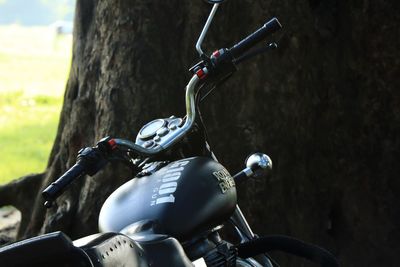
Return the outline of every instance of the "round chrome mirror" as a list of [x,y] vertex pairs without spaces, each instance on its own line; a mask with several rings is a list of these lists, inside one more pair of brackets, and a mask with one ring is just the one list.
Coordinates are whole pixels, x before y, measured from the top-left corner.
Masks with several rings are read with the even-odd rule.
[[261,153],[255,153],[251,155],[246,159],[246,167],[251,169],[256,177],[267,175],[272,169],[272,161],[268,155]]
[[219,4],[225,1],[226,0],[203,0],[211,4]]

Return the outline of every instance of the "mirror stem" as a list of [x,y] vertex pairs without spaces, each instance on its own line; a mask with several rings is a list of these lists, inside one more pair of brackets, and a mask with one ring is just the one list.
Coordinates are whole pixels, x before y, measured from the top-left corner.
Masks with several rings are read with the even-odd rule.
[[219,3],[215,3],[217,4],[214,4],[212,9],[206,22],[200,35],[198,40],[196,44],[196,48],[201,58],[204,53],[201,48],[201,46],[208,31],[210,25],[216,12],[219,5]]

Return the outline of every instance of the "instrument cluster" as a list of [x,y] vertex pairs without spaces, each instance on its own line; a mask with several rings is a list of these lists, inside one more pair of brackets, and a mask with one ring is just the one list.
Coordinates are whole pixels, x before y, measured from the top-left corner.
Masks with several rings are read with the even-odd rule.
[[183,118],[178,118],[174,116],[170,116],[172,117],[161,119],[156,119],[148,123],[142,127],[138,134],[136,138],[136,144],[148,149],[155,148],[159,146],[163,146],[163,143],[168,140],[171,136],[175,134],[178,129],[184,124]]

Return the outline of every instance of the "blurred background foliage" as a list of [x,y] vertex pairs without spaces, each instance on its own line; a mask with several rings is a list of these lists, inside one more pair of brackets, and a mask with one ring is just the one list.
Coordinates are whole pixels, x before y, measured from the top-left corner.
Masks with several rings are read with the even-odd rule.
[[47,25],[52,23],[57,20],[63,20],[72,21],[74,9],[75,0],[28,0],[30,1],[22,0],[0,0],[0,24],[13,24],[15,23],[26,26],[39,25]]
[[56,132],[62,100],[71,60],[72,37],[70,31],[66,34],[57,33],[57,26],[61,21],[72,22],[75,0],[61,0],[57,1],[43,0],[24,1],[20,0],[0,0],[0,145],[1,149],[0,172],[0,184],[30,173],[35,173],[44,171]]

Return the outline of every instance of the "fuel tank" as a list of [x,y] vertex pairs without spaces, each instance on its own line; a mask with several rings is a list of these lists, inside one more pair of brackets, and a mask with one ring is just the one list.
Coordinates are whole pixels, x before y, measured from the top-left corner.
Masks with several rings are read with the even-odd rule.
[[217,162],[209,158],[203,157],[193,157],[170,163],[151,175],[133,179],[124,184],[111,194],[102,207],[99,218],[99,227],[101,232],[118,232],[131,225],[141,221],[151,221],[158,225],[159,233],[170,235],[182,241],[208,230],[222,223],[231,216],[236,206],[237,198],[234,180],[225,168]]

